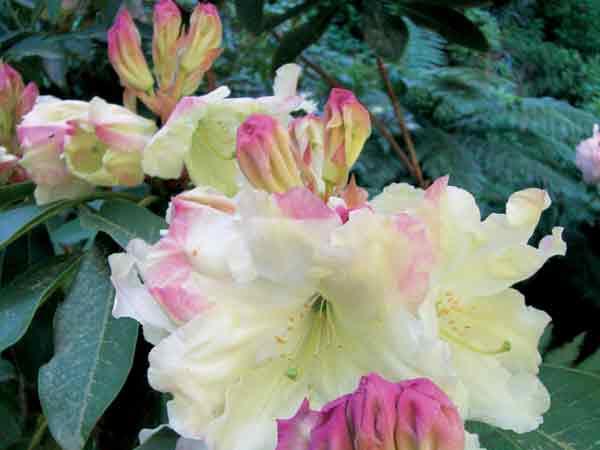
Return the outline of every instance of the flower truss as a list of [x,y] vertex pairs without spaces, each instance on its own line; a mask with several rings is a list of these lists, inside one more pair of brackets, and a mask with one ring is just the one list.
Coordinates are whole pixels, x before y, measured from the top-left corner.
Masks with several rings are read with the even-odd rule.
[[[560,227],[534,247],[528,244],[542,212],[551,204],[547,194],[538,188],[519,191],[508,199],[505,214],[493,214],[482,221],[473,196],[440,177],[426,191],[403,184],[392,185],[372,200],[352,181],[346,185],[348,173],[370,132],[369,114],[350,92],[338,89],[332,91],[323,116],[309,115],[285,124],[271,115],[252,114],[239,125],[235,143],[238,169],[245,176],[232,197],[202,186],[174,197],[168,213],[169,228],[154,246],[134,239],[125,252],[109,257],[117,293],[114,315],[132,317],[143,323],[146,338],[155,345],[150,355],[149,381],[155,389],[170,393],[169,425],[187,439],[203,439],[211,449],[254,450],[276,448],[276,418],[291,417],[306,398],[317,409],[354,389],[363,375],[374,372],[393,382],[424,377],[436,383],[453,401],[463,420],[473,419],[522,433],[537,428],[549,406],[549,395],[537,377],[540,358],[536,345],[550,317],[526,305],[522,296],[510,286],[533,275],[549,257],[566,253]],[[476,439],[466,436],[471,448],[477,448]]]

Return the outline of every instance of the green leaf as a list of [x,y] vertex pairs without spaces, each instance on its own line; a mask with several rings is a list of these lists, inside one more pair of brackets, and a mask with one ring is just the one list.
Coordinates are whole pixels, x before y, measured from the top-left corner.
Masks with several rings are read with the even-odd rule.
[[372,8],[368,8],[363,16],[365,21],[364,26],[365,40],[374,51],[381,57],[397,60],[401,58],[406,48],[409,38],[409,30],[407,25],[401,17],[386,13],[385,9],[380,7],[375,3]]
[[173,449],[175,448],[178,437],[177,433],[172,430],[168,428],[162,428],[154,434],[146,441],[134,450],[158,450]]
[[475,50],[484,51],[489,51],[489,44],[485,36],[481,30],[461,13],[449,7],[418,3],[407,3],[401,5],[401,11],[417,24],[435,31],[448,40],[452,42]]
[[469,8],[489,6],[494,2],[491,0],[422,0],[422,3],[449,7],[454,8]]
[[473,424],[469,430],[479,433],[482,446],[490,450],[530,450],[534,449],[553,450],[590,450],[600,448],[600,375],[589,370],[544,364],[541,371],[540,377],[551,393],[552,399],[552,406],[550,410],[544,417],[544,422],[537,431],[524,434],[518,434],[508,431],[497,429],[481,424]]
[[274,54],[272,62],[272,70],[274,71],[281,66],[285,64],[293,61],[307,48],[318,41],[327,28],[334,15],[339,11],[339,7],[336,3],[328,7],[323,7],[318,10],[315,18],[307,21],[300,26],[286,33],[281,39],[279,45]]
[[3,382],[9,381],[16,378],[16,372],[14,366],[8,361],[0,358],[0,383],[5,383]]
[[66,450],[81,450],[98,420],[122,388],[132,365],[138,329],[137,323],[128,319],[116,319],[112,317],[114,293],[106,260],[107,254],[96,243],[83,258],[81,266],[71,290],[63,303],[58,307],[55,318],[55,355],[49,363],[41,368],[38,385],[41,404],[53,437]]
[[96,231],[102,231],[110,235],[121,247],[125,248],[130,240],[139,238],[149,243],[155,243],[160,237],[160,230],[168,228],[166,221],[148,210],[134,203],[122,200],[111,200],[104,203],[98,213],[88,208],[82,208],[80,211],[80,219],[83,227]]
[[245,28],[249,31],[255,33],[259,33],[262,31],[264,0],[236,0],[235,2],[237,17]]
[[4,212],[0,213],[0,250],[12,242],[29,231],[35,226],[62,212],[73,205],[73,201],[59,201],[43,207],[32,205],[21,206]]
[[24,335],[32,320],[35,313],[40,306],[65,280],[76,269],[80,257],[72,256],[67,257],[56,257],[38,264],[16,278],[8,285],[0,291],[0,322],[2,326],[0,333],[0,352],[14,344]]
[[13,405],[11,405],[7,402],[5,402],[0,397],[0,450],[6,449],[10,446],[18,441],[22,434],[21,426],[17,418],[17,412]]
[[6,205],[14,202],[19,201],[27,197],[32,195],[35,188],[35,185],[31,182],[24,182],[22,183],[9,184],[4,186],[0,186],[0,208]]

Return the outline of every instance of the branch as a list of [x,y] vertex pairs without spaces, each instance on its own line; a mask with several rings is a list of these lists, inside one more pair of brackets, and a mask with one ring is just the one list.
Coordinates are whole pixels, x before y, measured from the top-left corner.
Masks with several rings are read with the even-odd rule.
[[417,158],[416,151],[409,131],[407,127],[403,112],[390,80],[388,72],[382,60],[379,56],[376,59],[379,72],[386,89],[388,97],[390,98],[398,124],[401,130],[405,144],[409,152],[414,174],[420,186],[424,188],[426,185],[419,162]]
[[[382,136],[396,153],[408,170],[417,180],[421,186],[423,185],[421,180],[417,174],[408,156],[398,143],[386,125],[373,114],[369,111],[373,123]],[[342,83],[341,83],[318,64],[304,56],[300,54],[299,60],[311,69],[325,81],[330,88],[343,87]],[[280,38],[277,32],[273,31],[271,33],[279,42]]]

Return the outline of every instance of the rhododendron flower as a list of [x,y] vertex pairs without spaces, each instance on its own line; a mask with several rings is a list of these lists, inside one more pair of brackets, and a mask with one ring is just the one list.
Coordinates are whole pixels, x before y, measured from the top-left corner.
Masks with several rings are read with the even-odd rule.
[[36,185],[34,195],[38,204],[44,204],[56,200],[76,197],[92,191],[93,186],[82,180],[78,179],[69,172],[63,154],[65,142],[69,132],[73,129],[70,121],[86,119],[88,112],[88,103],[80,101],[61,101],[57,99],[45,97],[37,103],[31,112],[25,116],[17,131],[20,144],[23,150],[23,157],[20,163],[26,170]]
[[81,179],[95,185],[106,186],[120,185],[133,186],[140,184],[143,180],[143,175],[141,163],[143,149],[156,130],[154,122],[139,116],[120,106],[109,104],[99,98],[94,98],[89,104],[88,117],[70,122],[71,128],[64,147],[65,160],[71,173]]
[[470,436],[466,445],[464,425],[456,408],[442,390],[428,379],[417,379],[394,383],[387,381],[374,373],[361,378],[358,388],[352,393],[345,395],[326,404],[321,411],[310,411],[308,398],[304,401],[295,415],[287,420],[278,420],[278,441],[276,450],[306,450],[317,449],[340,450],[367,450],[378,449],[401,450],[450,450],[479,449],[476,437]]
[[278,69],[274,84],[274,96],[255,98],[228,98],[229,89],[222,87],[202,97],[186,97],[180,101],[168,121],[154,137],[144,151],[143,165],[145,173],[163,178],[179,178],[185,165],[191,180],[197,185],[209,185],[228,195],[233,195],[238,189],[240,174],[235,158],[236,150],[236,132],[240,124],[252,113],[268,114],[278,119],[286,127],[289,119],[289,113],[297,108],[303,100],[296,93],[296,87],[301,68],[294,64],[288,64]]
[[[267,448],[275,445],[275,417],[286,417],[307,396],[320,405],[350,390],[367,369],[375,369],[392,379],[410,378],[422,373],[431,373],[451,388],[453,382],[447,371],[447,355],[442,342],[426,338],[421,322],[391,298],[398,288],[381,289],[381,280],[391,279],[412,266],[410,262],[421,250],[421,245],[395,224],[395,219],[376,216],[365,208],[360,220],[347,222],[348,231],[335,211],[302,186],[280,195],[245,189],[233,199],[198,189],[176,197],[170,209],[170,231],[154,247],[137,240],[131,242],[126,253],[110,257],[117,294],[115,314],[135,317],[144,324],[146,336],[158,345],[151,354],[150,382],[157,389],[174,393],[174,400],[170,404],[170,425],[187,438],[205,438],[217,448]],[[337,233],[363,233],[368,230],[374,236],[388,234],[390,247],[378,249],[378,260],[369,263],[379,279],[367,285],[336,267],[346,250],[328,243]],[[374,346],[368,342],[386,342],[386,346]],[[363,299],[373,299],[366,305]]]
[[596,184],[600,182],[600,130],[598,125],[594,125],[592,137],[583,141],[577,146],[576,153],[576,164],[582,173],[585,183]]
[[31,82],[25,86],[20,74],[8,64],[0,62],[0,145],[6,148],[7,152],[14,154],[21,154],[16,141],[16,125],[20,122],[22,117],[31,110],[39,94],[36,83]]
[[93,185],[137,185],[144,179],[141,169],[141,152],[156,128],[153,122],[136,115],[122,107],[108,104],[97,97],[90,102],[52,99],[42,99],[24,119],[18,129],[18,135],[24,154],[21,163],[36,184],[35,198],[39,205],[64,198],[74,198],[93,191]]
[[522,298],[508,286],[531,275],[549,256],[565,253],[559,230],[543,240],[538,250],[526,244],[548,200],[543,191],[527,190],[515,194],[508,203],[506,215],[492,215],[482,223],[472,197],[464,190],[448,187],[442,178],[426,191],[398,184],[367,204],[359,188],[348,186],[343,198],[332,196],[327,203],[305,186],[274,194],[243,187],[233,199],[202,187],[175,197],[169,211],[169,229],[158,243],[151,245],[134,239],[125,253],[109,257],[117,293],[114,315],[134,317],[143,324],[146,337],[156,345],[150,355],[149,381],[154,388],[174,396],[168,405],[170,426],[186,438],[206,440],[210,448],[231,450],[275,448],[275,417],[290,417],[305,397],[317,408],[352,390],[364,373],[375,372],[392,381],[429,377],[449,395],[465,419],[477,419],[519,431],[535,428],[547,406],[547,398],[535,375],[540,360],[535,345],[547,318],[543,313],[524,306]]
[[0,185],[7,183],[16,183],[24,181],[27,179],[27,175],[19,165],[19,158],[14,155],[9,153],[4,147],[0,147]]
[[519,432],[532,431],[542,422],[541,416],[549,407],[549,395],[536,376],[541,358],[537,350],[539,338],[550,319],[546,313],[526,306],[523,296],[509,286],[532,276],[552,255],[565,255],[566,247],[561,237],[562,228],[554,228],[552,234],[542,239],[538,248],[528,245],[541,214],[551,204],[547,192],[537,189],[528,189],[512,194],[506,206],[506,214],[492,214],[482,222],[474,199],[468,192],[447,185],[447,177],[438,180],[425,192],[402,185],[390,186],[370,204],[378,213],[394,214],[399,210],[409,211],[412,216],[428,224],[427,232],[434,245],[435,262],[427,280],[416,274],[410,276],[416,288],[419,312],[432,336],[438,336],[450,345],[453,365],[463,386],[467,417]]

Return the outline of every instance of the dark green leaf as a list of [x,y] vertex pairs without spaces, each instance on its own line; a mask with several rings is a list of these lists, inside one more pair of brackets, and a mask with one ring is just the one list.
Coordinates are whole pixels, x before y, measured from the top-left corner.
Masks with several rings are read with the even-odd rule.
[[272,62],[272,69],[275,70],[285,64],[293,61],[307,48],[318,41],[327,28],[334,15],[340,10],[336,4],[332,6],[324,7],[319,9],[315,18],[309,20],[300,26],[286,33],[280,40],[279,45],[274,54]]
[[[596,449],[600,444],[600,361],[597,357],[594,362],[587,365],[575,368],[543,363],[540,375],[543,382],[549,390],[552,398],[552,407],[544,417],[544,422],[537,431],[524,434],[518,434],[481,424],[473,424],[471,430],[479,434],[482,446],[490,450],[527,450],[536,449],[577,450]],[[566,356],[563,348],[561,359]]]
[[43,207],[32,205],[22,206],[0,213],[0,249],[4,248],[19,237],[27,233],[35,226],[58,214],[74,204],[70,201],[59,201]]
[[297,5],[289,8],[283,12],[279,14],[265,14],[263,21],[263,28],[266,30],[270,30],[276,27],[287,20],[292,19],[298,16],[308,10],[319,2],[319,0],[305,0],[304,2]]
[[6,205],[14,202],[19,201],[27,197],[32,195],[35,188],[35,185],[31,182],[25,182],[21,183],[9,184],[0,187],[0,208]]
[[18,61],[24,58],[29,57],[56,58],[64,58],[65,56],[64,50],[61,46],[57,46],[53,40],[39,35],[34,35],[21,40],[4,53],[4,58],[10,61]]
[[173,449],[175,448],[178,437],[177,433],[172,430],[168,428],[163,428],[154,434],[146,441],[134,450],[158,450]]
[[125,248],[130,240],[137,238],[142,239],[149,243],[155,243],[160,237],[160,230],[168,228],[167,223],[160,217],[154,214],[148,210],[132,202],[121,200],[109,200],[103,204],[99,212],[96,212],[88,208],[81,209],[80,218],[83,227],[96,231],[102,231],[108,234],[120,245]]
[[475,50],[484,51],[489,51],[489,44],[485,36],[480,29],[462,14],[454,9],[442,6],[424,4],[420,3],[407,3],[401,5],[401,11],[405,14],[418,25],[428,28],[438,33],[449,41]]
[[237,17],[245,28],[251,32],[256,33],[260,33],[262,29],[264,0],[237,0],[235,1]]
[[0,358],[0,383],[5,383],[3,382],[9,381],[16,378],[16,372],[14,366],[8,361]]
[[67,297],[57,310],[55,321],[55,355],[47,365],[41,368],[39,376],[39,394],[44,413],[48,419],[49,428],[56,441],[66,450],[81,450],[85,445],[89,435],[99,418],[114,399],[124,384],[132,364],[138,329],[137,323],[127,319],[116,319],[112,317],[114,293],[106,260],[106,253],[96,243],[84,257],[79,272]]
[[51,22],[55,23],[58,19],[60,17],[61,7],[61,0],[48,0],[46,1],[47,7],[48,17]]
[[6,449],[10,446],[18,441],[21,436],[22,432],[21,426],[17,417],[17,412],[13,405],[9,404],[8,402],[4,402],[0,397],[0,450]]
[[364,27],[365,39],[371,48],[381,57],[397,60],[401,58],[406,48],[409,38],[409,31],[407,26],[402,18],[391,14],[386,14],[385,10],[375,6],[366,10],[363,17],[365,21]]
[[36,265],[23,274],[17,277],[8,285],[0,291],[0,322],[2,326],[0,333],[0,351],[4,350],[19,340],[26,331],[30,324],[36,311],[52,292],[56,290],[75,269],[79,262],[79,257],[70,256],[68,257],[56,257]]
[[493,0],[422,0],[422,4],[423,3],[454,8],[469,8],[489,6],[494,3]]

